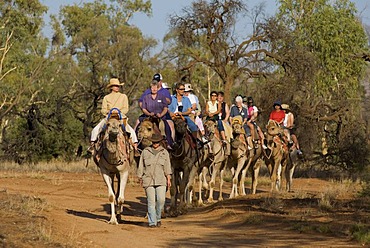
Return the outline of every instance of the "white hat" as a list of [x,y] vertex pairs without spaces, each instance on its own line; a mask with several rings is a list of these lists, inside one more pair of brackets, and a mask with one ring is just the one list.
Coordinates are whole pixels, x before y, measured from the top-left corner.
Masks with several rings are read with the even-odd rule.
[[235,102],[241,102],[242,103],[243,102],[243,98],[241,96],[237,96],[235,99]]
[[163,82],[162,83],[162,88],[169,89],[171,88],[167,83]]
[[187,83],[186,85],[185,83],[185,92],[193,91],[191,84]]

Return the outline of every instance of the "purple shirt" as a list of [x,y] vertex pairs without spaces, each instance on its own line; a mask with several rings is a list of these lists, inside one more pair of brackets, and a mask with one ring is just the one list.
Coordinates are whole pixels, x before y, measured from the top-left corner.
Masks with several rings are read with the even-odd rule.
[[[169,99],[171,104],[171,95],[169,91],[170,90],[164,89],[166,88],[162,88],[158,90],[157,94],[159,95],[163,95],[164,97]],[[141,96],[139,100],[139,104],[141,102],[143,102],[144,97],[151,94],[151,89],[149,88],[148,90],[147,88]]]
[[146,109],[147,111],[151,113],[158,114],[162,113],[163,109],[168,106],[166,101],[166,97],[165,96],[161,94],[157,94],[156,98],[154,99],[153,99],[151,94],[147,94],[149,95],[144,96],[142,103],[142,109]]

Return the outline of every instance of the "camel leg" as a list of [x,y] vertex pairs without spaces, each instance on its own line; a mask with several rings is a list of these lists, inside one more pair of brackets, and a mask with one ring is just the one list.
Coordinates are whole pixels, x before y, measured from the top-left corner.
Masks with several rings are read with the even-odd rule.
[[198,188],[199,195],[198,198],[198,206],[202,206],[203,205],[202,194],[202,187],[203,179],[203,175],[204,167],[201,173],[200,171],[199,177]]
[[223,196],[222,196],[223,194],[222,189],[224,181],[223,178],[225,170],[223,168],[220,172],[220,181],[219,192],[219,196],[218,201],[222,201],[223,200]]
[[245,188],[245,180],[248,169],[250,166],[252,162],[253,156],[252,158],[252,155],[250,159],[248,159],[248,163],[247,164],[242,171],[241,178],[239,186],[240,194],[242,195],[246,195]]
[[242,170],[245,163],[245,158],[244,156],[240,158],[239,157],[236,169],[233,177],[232,184],[232,191],[229,198],[233,198],[238,196],[238,188],[237,190],[239,179],[239,174],[241,170]]
[[128,170],[121,172],[120,175],[119,192],[119,196],[117,202],[118,205],[121,206],[123,205],[125,198],[125,189],[127,182],[128,178],[128,174],[129,174]]
[[276,190],[279,191],[281,186],[281,180],[282,180],[281,176],[282,170],[282,166],[281,161],[278,166],[276,177]]
[[[209,185],[209,196],[207,201],[210,203],[214,202],[213,196],[213,192],[215,187],[216,178],[218,173],[220,170],[221,162],[216,162],[218,163],[213,163],[214,167],[213,172],[211,176],[211,179]],[[216,157],[215,160],[217,159]]]
[[171,185],[170,189],[171,201],[170,206],[169,215],[175,217],[173,216],[177,216],[177,193],[178,178],[179,176],[178,172],[174,171],[173,170],[173,175],[171,178]]
[[118,223],[115,212],[115,195],[112,186],[113,181],[113,177],[110,176],[106,173],[102,172],[103,178],[107,186],[108,190],[108,197],[111,207],[111,218],[109,222],[107,223],[117,225]]
[[275,188],[276,189],[277,182],[277,178],[278,168],[280,165],[280,161],[279,159],[272,162],[274,163],[272,165],[270,177],[271,181],[271,187],[270,191],[272,192]]
[[260,160],[256,162],[259,164],[256,164],[252,169],[252,183],[251,190],[252,194],[256,194],[256,190],[258,182],[258,178],[259,172],[261,166],[260,165],[261,161]]

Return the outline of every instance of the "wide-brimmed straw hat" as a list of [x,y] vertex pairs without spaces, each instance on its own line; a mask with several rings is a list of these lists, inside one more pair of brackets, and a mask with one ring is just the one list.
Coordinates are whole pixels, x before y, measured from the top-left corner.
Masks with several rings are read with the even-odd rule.
[[290,111],[290,106],[287,104],[282,104],[281,107],[283,110],[287,110]]
[[157,143],[163,140],[164,139],[162,135],[157,133],[154,133],[149,139],[151,142],[156,143]]
[[119,79],[117,78],[111,78],[109,82],[109,83],[106,88],[109,88],[113,86],[120,86],[124,85],[124,83],[120,83]]

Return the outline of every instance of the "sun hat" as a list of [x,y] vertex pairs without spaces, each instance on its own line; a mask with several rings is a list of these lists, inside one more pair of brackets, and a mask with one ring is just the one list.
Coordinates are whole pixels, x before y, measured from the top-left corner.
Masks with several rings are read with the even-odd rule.
[[187,83],[186,85],[185,83],[185,92],[193,91],[191,84]]
[[155,75],[154,73],[153,80],[155,80],[159,82],[163,80],[162,75],[160,73],[156,73]]
[[283,110],[289,110],[290,112],[290,106],[287,104],[282,104],[281,107]]
[[163,82],[162,83],[162,88],[169,89],[171,88],[167,83]]
[[273,105],[273,107],[278,106],[282,107],[281,106],[281,101],[275,101]]
[[154,133],[149,139],[151,142],[156,143],[157,143],[163,140],[164,139],[162,135],[157,133]]
[[111,78],[109,82],[109,83],[106,88],[109,88],[113,86],[120,86],[124,85],[124,83],[120,83],[119,79],[117,78]]

